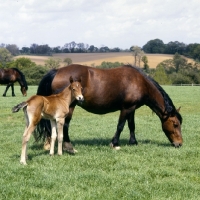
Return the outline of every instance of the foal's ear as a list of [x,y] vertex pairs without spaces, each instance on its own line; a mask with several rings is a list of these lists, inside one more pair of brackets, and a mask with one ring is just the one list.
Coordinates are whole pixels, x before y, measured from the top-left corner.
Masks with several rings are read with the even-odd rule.
[[70,81],[71,84],[73,81],[73,79],[71,75],[69,79]]
[[180,106],[177,110],[178,114],[179,113],[181,108]]

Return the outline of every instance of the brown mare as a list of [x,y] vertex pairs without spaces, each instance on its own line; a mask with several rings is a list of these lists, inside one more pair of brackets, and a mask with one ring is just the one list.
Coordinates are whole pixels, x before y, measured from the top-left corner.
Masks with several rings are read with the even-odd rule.
[[[43,77],[38,88],[37,94],[42,95],[47,95],[54,94],[61,90],[65,86],[69,85],[69,76],[73,76],[77,78],[82,77],[83,79],[82,83],[83,90],[84,102],[80,105],[75,101],[70,107],[69,114],[65,120],[64,133],[64,147],[66,151],[71,144],[71,149],[73,149],[68,132],[69,124],[76,104],[77,104],[87,111],[96,114],[104,114],[120,110],[120,114],[115,134],[111,141],[111,146],[118,148],[120,135],[124,127],[126,121],[127,121],[130,132],[129,144],[133,145],[138,143],[135,136],[135,122],[134,120],[135,110],[144,105],[147,105],[153,111],[154,111],[161,121],[163,131],[173,146],[178,147],[182,145],[183,141],[181,131],[182,118],[179,112],[175,107],[171,99],[161,86],[151,78],[147,76],[137,68],[130,65],[125,65],[117,68],[109,69],[101,69],[90,67],[74,64],[64,67],[52,70]],[[40,138],[49,134],[48,129],[49,123],[46,121],[41,121],[37,128]]]
[[0,84],[7,84],[5,92],[3,93],[3,97],[4,95],[5,97],[8,90],[10,86],[12,90],[12,96],[15,96],[14,89],[14,83],[17,82],[19,83],[21,87],[21,91],[24,97],[25,95],[26,97],[28,88],[27,83],[24,74],[19,70],[16,68],[12,68],[2,69],[1,67],[0,72]]
[[58,131],[58,155],[62,155],[63,130],[63,126],[64,124],[65,118],[69,112],[69,106],[75,99],[82,102],[83,101],[82,88],[81,84],[77,81],[73,81],[72,77],[69,78],[70,85],[64,89],[61,93],[49,96],[44,97],[44,96],[35,95],[31,97],[25,102],[23,102],[15,106],[12,110],[14,112],[18,112],[22,107],[24,112],[26,120],[26,125],[25,130],[23,135],[22,146],[21,158],[20,162],[23,164],[26,164],[27,150],[27,144],[33,131],[38,123],[42,118],[49,119],[51,123],[51,132],[52,130],[51,142],[50,155],[54,155],[54,147],[57,133]]

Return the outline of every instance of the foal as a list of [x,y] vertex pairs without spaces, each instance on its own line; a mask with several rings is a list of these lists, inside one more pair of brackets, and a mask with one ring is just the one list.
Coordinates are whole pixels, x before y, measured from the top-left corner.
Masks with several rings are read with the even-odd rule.
[[52,134],[51,139],[50,155],[54,155],[54,149],[57,132],[58,132],[58,155],[62,155],[63,130],[63,126],[64,124],[65,118],[69,112],[69,106],[75,99],[79,101],[83,101],[84,99],[81,91],[82,87],[80,81],[73,81],[73,77],[70,77],[70,85],[64,89],[61,93],[53,95],[47,96],[43,96],[35,95],[31,97],[25,102],[19,104],[12,108],[12,112],[18,112],[22,107],[23,109],[26,121],[26,125],[25,130],[23,135],[22,146],[21,158],[20,163],[26,165],[27,151],[27,144],[33,131],[35,130],[36,126],[42,118],[49,119],[51,123]]

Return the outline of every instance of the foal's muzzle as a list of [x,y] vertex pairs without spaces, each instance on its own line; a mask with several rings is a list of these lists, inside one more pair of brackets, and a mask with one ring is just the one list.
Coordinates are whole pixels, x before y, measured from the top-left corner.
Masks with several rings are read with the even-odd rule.
[[78,96],[76,99],[79,101],[77,102],[81,104],[84,100],[84,97],[83,96]]

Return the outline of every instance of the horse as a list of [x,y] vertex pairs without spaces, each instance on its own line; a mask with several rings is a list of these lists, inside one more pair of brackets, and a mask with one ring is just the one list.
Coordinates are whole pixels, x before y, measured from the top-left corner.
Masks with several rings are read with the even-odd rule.
[[12,68],[2,69],[1,67],[0,72],[0,84],[5,84],[7,85],[5,90],[3,94],[4,98],[5,97],[7,92],[10,86],[12,90],[12,96],[15,96],[14,89],[14,83],[17,81],[21,87],[21,91],[23,96],[26,96],[27,94],[28,87],[27,84],[24,74],[18,69],[16,68]]
[[[135,136],[135,122],[134,118],[135,114],[135,110],[144,105],[148,106],[157,115],[161,122],[163,132],[174,147],[178,147],[182,146],[183,140],[181,131],[182,117],[180,113],[180,108],[176,109],[170,97],[165,91],[154,79],[147,75],[140,69],[134,66],[127,64],[116,68],[108,69],[101,69],[77,64],[73,64],[68,66],[57,69],[54,69],[50,71],[44,76],[40,82],[37,90],[37,94],[42,95],[46,95],[55,94],[65,86],[69,84],[69,76],[79,77],[83,78],[82,84],[83,90],[84,101],[81,105],[76,101],[70,105],[69,113],[65,120],[64,133],[64,149],[74,154],[73,146],[70,140],[68,131],[70,122],[75,106],[77,105],[89,112],[96,114],[104,114],[120,110],[120,113],[116,130],[110,144],[113,148],[118,149],[120,148],[119,139],[122,131],[127,120],[130,133],[129,145],[137,145],[138,143]],[[38,138],[38,140],[48,138],[51,134],[49,131],[49,122],[43,120],[38,125],[35,134]]]
[[61,93],[48,96],[43,96],[35,95],[29,98],[28,100],[17,105],[12,108],[12,112],[18,112],[22,107],[23,109],[26,121],[26,125],[22,141],[22,149],[20,163],[26,165],[27,149],[27,144],[29,140],[31,135],[35,128],[37,124],[42,118],[49,119],[51,123],[51,132],[52,130],[51,142],[50,155],[54,155],[54,149],[56,137],[58,138],[58,155],[62,155],[63,130],[63,126],[64,124],[65,118],[69,112],[69,106],[75,99],[81,102],[83,101],[82,88],[80,81],[73,81],[72,77],[69,78],[70,85],[64,89]]

